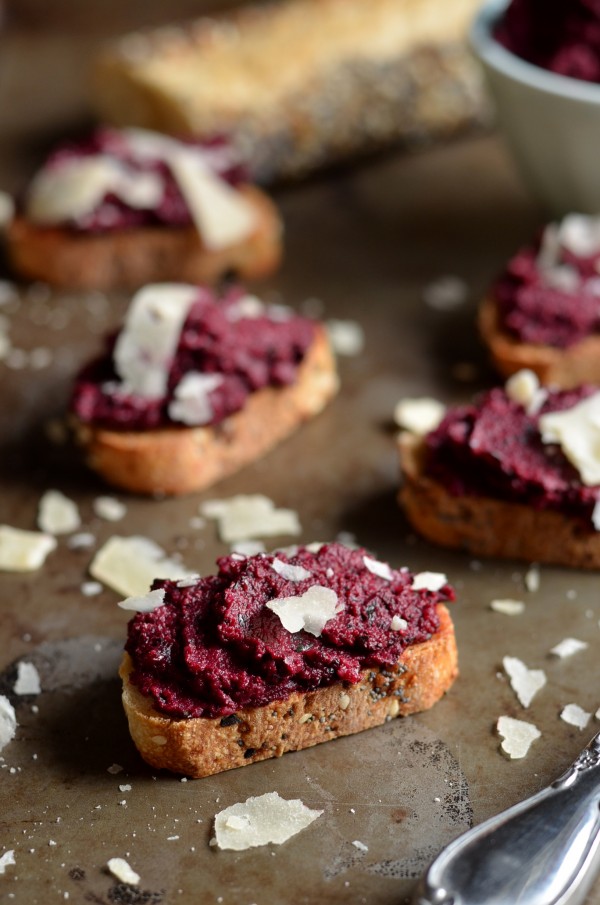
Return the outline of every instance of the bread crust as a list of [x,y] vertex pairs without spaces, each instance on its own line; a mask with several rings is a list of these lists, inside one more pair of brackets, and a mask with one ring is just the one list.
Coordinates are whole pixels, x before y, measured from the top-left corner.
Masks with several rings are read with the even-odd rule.
[[43,281],[60,288],[109,290],[118,288],[131,289],[150,283],[170,281],[213,284],[229,273],[236,273],[243,281],[266,277],[278,267],[282,253],[282,226],[275,206],[261,190],[251,185],[242,185],[239,192],[253,207],[257,226],[248,238],[224,249],[210,250],[205,247],[196,227],[145,227],[98,234],[80,233],[60,227],[38,227],[20,215],[8,227],[6,239],[9,262],[14,271],[24,278]]
[[501,374],[507,377],[524,368],[528,368],[536,373],[541,383],[567,389],[573,388],[587,382],[600,383],[600,335],[590,336],[564,349],[539,344],[525,343],[512,336],[500,327],[497,306],[493,298],[486,298],[480,306],[479,315],[479,327],[481,335],[491,354],[493,364]]
[[155,710],[150,699],[142,695],[129,680],[133,665],[129,655],[125,654],[120,670],[123,686],[123,702],[133,740],[143,758],[155,768],[164,768],[196,779],[304,748],[379,725],[396,716],[403,716],[429,709],[451,686],[458,673],[458,659],[453,625],[447,607],[438,603],[439,631],[427,641],[407,648],[395,666],[388,670],[366,669],[357,685],[341,682],[313,692],[295,693],[281,701],[239,711],[222,722],[220,718],[171,719]]
[[84,447],[88,464],[110,484],[136,493],[177,495],[204,489],[259,457],[291,433],[304,421],[318,414],[335,394],[339,386],[334,357],[324,328],[318,324],[315,338],[298,370],[296,382],[286,387],[268,387],[250,394],[243,408],[216,425],[189,428],[172,426],[156,430],[130,432],[110,430],[75,421],[76,440]]
[[399,496],[399,500],[414,528],[427,539],[443,546],[462,549],[477,556],[510,558],[589,569],[600,568],[600,534],[581,520],[553,510],[538,510],[523,504],[478,496],[452,496],[442,485],[426,475],[424,468],[424,456],[425,446],[423,440],[405,432],[399,438],[400,459],[404,480]]

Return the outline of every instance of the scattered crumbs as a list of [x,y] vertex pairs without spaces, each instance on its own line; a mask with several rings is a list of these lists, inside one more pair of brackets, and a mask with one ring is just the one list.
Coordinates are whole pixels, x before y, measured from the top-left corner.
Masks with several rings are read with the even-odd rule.
[[563,659],[571,656],[589,647],[587,643],[574,638],[565,638],[550,650],[550,654]]
[[102,583],[95,581],[87,581],[82,584],[80,589],[82,594],[87,597],[95,596],[101,593],[103,589]]
[[270,792],[257,797],[250,797],[245,802],[234,804],[215,815],[215,837],[210,844],[216,844],[222,849],[242,850],[271,843],[281,844],[308,826],[324,812],[308,809],[300,799],[286,800],[280,797],[277,792]]
[[35,695],[40,694],[41,690],[39,674],[34,664],[22,661],[18,663],[17,672],[17,679],[14,686],[14,692],[18,695]]
[[503,665],[506,672],[509,677],[511,686],[522,706],[527,708],[536,694],[546,683],[546,676],[543,670],[530,670],[520,659],[513,657],[507,656],[503,658]]
[[15,865],[14,850],[6,850],[0,857],[0,875],[4,874],[7,867],[13,865]]
[[265,552],[266,550],[265,544],[262,541],[254,539],[245,540],[239,541],[231,545],[230,549],[231,553],[240,555],[244,557],[251,557]]
[[368,846],[363,843],[363,842],[359,840],[355,840],[351,843],[355,848],[362,852],[368,852]]
[[531,593],[534,593],[538,591],[540,587],[540,571],[538,565],[532,564],[524,575],[524,582],[526,590]]
[[107,863],[108,870],[120,881],[125,884],[136,885],[140,883],[140,877],[123,858],[116,857],[118,858],[111,858]]
[[585,729],[591,717],[591,713],[586,712],[579,705],[572,703],[565,706],[561,712],[560,717],[563,721],[580,729],[581,730]]
[[76,503],[57,490],[48,490],[42,496],[39,503],[38,520],[38,527],[43,531],[52,535],[58,535],[71,533],[80,527],[81,521]]
[[124,793],[130,791],[131,791],[132,787],[131,784],[120,784],[119,787],[120,792]]
[[267,537],[285,534],[294,535],[300,534],[302,530],[297,513],[293,510],[276,508],[272,500],[262,494],[238,495],[228,499],[206,501],[201,507],[201,512],[204,516],[217,520],[220,537],[226,544],[250,538]]
[[325,324],[330,343],[335,353],[342,356],[354,356],[358,355],[363,351],[365,340],[364,331],[362,327],[359,323],[352,320],[328,319]]
[[490,607],[493,611],[508,615],[518,615],[523,613],[526,605],[521,601],[510,599],[496,599],[491,601]]
[[93,502],[93,511],[99,517],[107,521],[114,522],[121,520],[125,515],[127,511],[126,505],[116,498],[109,496],[99,496]]
[[468,284],[461,278],[455,275],[443,275],[428,283],[422,290],[422,298],[427,306],[437,311],[451,311],[465,304],[469,296]]
[[541,733],[534,724],[507,716],[500,716],[497,722],[497,731],[503,740],[500,747],[501,751],[510,759],[519,759],[526,756],[533,741],[541,737]]
[[67,547],[70,549],[75,551],[80,550],[87,550],[94,546],[96,539],[92,533],[88,532],[80,532],[72,535],[67,541]]

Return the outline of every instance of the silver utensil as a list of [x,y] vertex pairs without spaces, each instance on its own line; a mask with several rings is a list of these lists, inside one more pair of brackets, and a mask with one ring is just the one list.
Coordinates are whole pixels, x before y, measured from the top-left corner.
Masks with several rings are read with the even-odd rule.
[[564,774],[540,792],[470,830],[455,840],[436,858],[422,878],[413,901],[417,905],[567,905],[582,903],[600,866],[600,732],[593,739]]

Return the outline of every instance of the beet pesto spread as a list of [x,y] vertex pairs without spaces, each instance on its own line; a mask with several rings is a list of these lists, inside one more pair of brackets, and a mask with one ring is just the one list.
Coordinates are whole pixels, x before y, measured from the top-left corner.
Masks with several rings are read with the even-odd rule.
[[[139,613],[130,621],[126,649],[135,665],[130,679],[143,694],[152,698],[156,710],[175,718],[226,717],[243,708],[256,707],[287,698],[293,692],[309,692],[338,682],[359,683],[364,668],[392,668],[407,646],[428,640],[440,627],[436,603],[454,599],[454,591],[446,584],[438,591],[412,590],[413,575],[406,570],[396,571],[370,558],[363,549],[351,550],[337,543],[245,558],[235,554],[218,560],[219,572],[185,588],[172,581],[157,580],[152,587],[165,589],[164,604],[149,613]],[[269,605],[283,598],[309,596],[315,587],[335,600],[335,609],[318,636],[305,628],[290,632]],[[387,574],[385,579],[371,569]]]
[[495,36],[498,41],[514,54],[540,67],[562,75],[590,82],[600,82],[600,7],[597,0],[513,0],[496,29]]
[[497,309],[500,327],[520,342],[545,345],[565,349],[600,330],[600,219],[581,215],[569,215],[560,223],[548,225],[533,244],[520,250],[509,262],[505,270],[493,286],[491,295]]
[[[80,422],[113,430],[144,431],[177,424],[190,426],[216,424],[242,408],[249,394],[266,387],[284,387],[296,381],[298,369],[315,337],[315,323],[282,306],[266,305],[237,287],[229,288],[219,300],[207,287],[189,287],[192,295],[181,330],[174,338],[171,358],[157,364],[164,366],[164,386],[158,395],[145,395],[131,386],[119,370],[117,350],[120,335],[109,337],[106,353],[83,370],[77,379],[71,402],[71,410]],[[163,291],[166,296],[170,287],[148,287]],[[139,349],[140,360],[149,350]],[[153,377],[158,367],[151,367]]]
[[589,525],[593,519],[594,508],[600,497],[600,486],[588,486],[584,484],[577,470],[566,457],[558,444],[543,442],[539,424],[540,417],[551,412],[564,412],[596,393],[598,388],[590,385],[567,391],[542,391],[544,400],[535,414],[510,398],[505,390],[496,388],[483,395],[474,403],[449,410],[439,426],[426,437],[426,472],[454,496],[480,496],[529,505],[537,509],[550,509],[584,519]]

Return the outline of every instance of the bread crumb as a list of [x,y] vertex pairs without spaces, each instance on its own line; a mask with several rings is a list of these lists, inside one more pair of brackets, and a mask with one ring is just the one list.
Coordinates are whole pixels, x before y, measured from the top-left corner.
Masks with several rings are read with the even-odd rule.
[[572,703],[565,706],[561,712],[560,717],[563,721],[580,729],[581,730],[585,729],[591,717],[591,713],[586,712],[579,705]]
[[534,724],[506,716],[501,716],[497,722],[497,729],[498,733],[503,739],[500,747],[502,752],[510,759],[519,759],[526,756],[533,741],[541,737],[541,733]]
[[574,638],[565,638],[550,650],[550,654],[563,659],[571,656],[585,649],[589,646],[587,643]]

